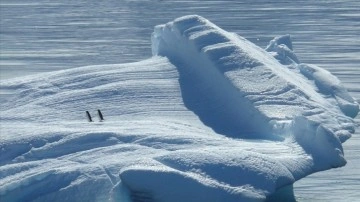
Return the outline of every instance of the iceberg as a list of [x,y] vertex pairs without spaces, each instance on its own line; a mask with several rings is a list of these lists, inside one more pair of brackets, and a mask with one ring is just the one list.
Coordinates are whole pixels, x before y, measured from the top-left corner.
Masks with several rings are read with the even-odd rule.
[[[338,79],[329,72],[315,65],[301,63],[294,52],[290,36],[286,35],[274,38],[266,49],[260,48],[239,35],[225,31],[203,17],[192,14],[155,27],[152,37],[153,57],[136,63],[89,66],[0,81],[1,90],[11,93],[3,97],[0,106],[1,113],[0,172],[0,199],[6,201],[106,201],[264,201],[273,199],[283,189],[291,196],[292,185],[295,181],[315,172],[346,165],[342,144],[354,133],[355,125],[353,118],[358,114],[359,106],[342,85]],[[87,121],[85,111],[95,115],[99,108],[105,121],[97,121],[94,115],[92,123]]]

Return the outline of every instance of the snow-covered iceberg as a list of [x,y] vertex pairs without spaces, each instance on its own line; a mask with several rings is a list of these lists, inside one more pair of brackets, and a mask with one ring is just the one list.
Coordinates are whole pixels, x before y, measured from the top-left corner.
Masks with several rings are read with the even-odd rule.
[[[183,17],[163,25],[156,26],[152,38],[153,58],[135,63],[114,65],[90,66],[1,81],[1,90],[11,92],[1,101],[0,184],[0,199],[6,201],[108,201],[264,201],[282,188],[291,186],[296,180],[315,172],[345,165],[345,159],[341,143],[350,137],[355,127],[352,119],[359,111],[358,105],[334,75],[316,65],[302,64],[293,51],[290,36],[276,37],[264,50],[236,34],[227,32],[202,17],[193,15]],[[95,114],[98,108],[104,113],[105,122],[86,122],[85,111]]]

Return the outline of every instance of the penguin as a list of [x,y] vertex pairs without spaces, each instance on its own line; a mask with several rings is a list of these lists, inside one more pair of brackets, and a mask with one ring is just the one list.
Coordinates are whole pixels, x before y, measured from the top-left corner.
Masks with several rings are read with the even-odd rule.
[[104,121],[103,115],[102,114],[100,110],[99,109],[97,110],[100,121],[100,122],[103,121]]
[[89,112],[90,111],[86,111],[86,114],[89,122],[92,122],[92,118]]

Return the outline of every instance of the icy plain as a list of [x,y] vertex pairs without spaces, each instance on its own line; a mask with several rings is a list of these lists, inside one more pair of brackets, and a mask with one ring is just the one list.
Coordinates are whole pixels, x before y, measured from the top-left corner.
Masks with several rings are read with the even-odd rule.
[[[154,28],[152,39],[153,58],[135,63],[89,66],[2,81],[0,89],[15,92],[1,104],[2,138],[1,146],[0,195],[2,200],[17,201],[27,200],[42,201],[70,200],[87,201],[119,200],[158,201],[262,201],[281,188],[290,186],[297,180],[314,172],[345,165],[345,160],[341,143],[348,139],[354,131],[355,126],[352,119],[358,112],[358,104],[347,92],[338,79],[325,70],[314,65],[302,64],[292,50],[292,44],[289,36],[274,38],[265,51],[240,36],[227,32],[200,16],[187,16]],[[86,122],[84,115],[87,109],[93,114],[100,108],[105,116],[105,122]]]

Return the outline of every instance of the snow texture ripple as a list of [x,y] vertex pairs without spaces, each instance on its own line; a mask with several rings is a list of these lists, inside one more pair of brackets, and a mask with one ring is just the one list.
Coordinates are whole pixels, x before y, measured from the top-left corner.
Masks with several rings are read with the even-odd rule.
[[[200,16],[191,15],[179,18],[167,24],[156,26],[152,38],[153,57],[137,63],[89,66],[2,81],[0,88],[13,93],[1,102],[0,183],[0,201],[227,201],[264,201],[278,190],[292,185],[295,181],[315,172],[345,165],[345,160],[341,143],[347,140],[355,130],[353,119],[359,111],[358,104],[347,92],[338,79],[327,71],[314,65],[302,64],[294,53],[289,35],[278,37],[271,41],[265,51],[240,36],[225,31]],[[97,108],[102,110],[105,120],[99,123],[95,116]],[[93,115],[94,122],[86,122],[85,111]]]

